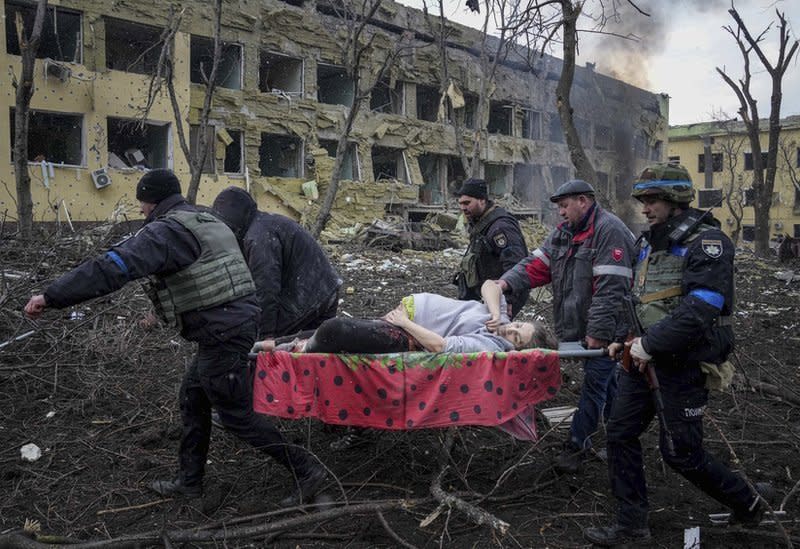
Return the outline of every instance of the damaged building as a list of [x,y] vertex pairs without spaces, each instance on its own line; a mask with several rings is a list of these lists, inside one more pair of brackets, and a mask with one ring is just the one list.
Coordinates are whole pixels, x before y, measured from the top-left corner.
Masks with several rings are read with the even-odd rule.
[[[334,209],[345,222],[370,221],[388,210],[412,220],[453,205],[451,193],[466,176],[458,141],[477,147],[481,174],[489,183],[492,194],[519,215],[546,217],[552,213],[547,198],[553,188],[574,174],[556,110],[555,90],[562,62],[546,54],[531,64],[510,56],[502,60],[486,88],[492,90],[485,117],[478,116],[478,96],[482,83],[480,31],[448,21],[445,46],[448,81],[442,79],[442,57],[437,41],[439,23],[420,11],[387,0],[369,21],[370,49],[360,75],[363,80],[378,73],[379,65],[401,37],[412,46],[393,63],[363,102],[354,123],[343,160],[342,180]],[[36,91],[31,104],[29,154],[35,220],[104,220],[128,204],[128,215],[136,217],[134,183],[146,168],[172,168],[186,185],[190,178],[189,165],[180,147],[174,113],[167,94],[156,95],[145,117],[143,113],[161,49],[159,42],[170,15],[170,4],[156,1],[64,0],[48,6],[35,75]],[[343,64],[342,47],[347,20],[326,0],[223,1],[221,37],[223,43],[206,137],[210,153],[203,167],[197,202],[206,205],[228,184],[248,188],[263,209],[301,218],[315,211],[315,190],[321,195],[330,180],[337,144],[356,93],[351,73]],[[596,171],[601,197],[621,201],[628,197],[631,178],[647,162],[664,159],[667,135],[668,99],[598,73],[589,65],[577,68],[572,94],[577,130]],[[182,22],[172,44],[174,85],[189,146],[196,149],[200,140],[199,120],[214,49],[212,8],[204,1],[183,2]],[[21,67],[15,22],[18,14],[30,29],[35,5],[22,0],[4,0],[6,63],[12,70],[3,72],[7,129],[0,132],[2,179],[8,183],[0,191],[0,211],[15,212],[12,159],[14,104],[12,80]],[[446,98],[455,108],[457,125],[442,107]]]

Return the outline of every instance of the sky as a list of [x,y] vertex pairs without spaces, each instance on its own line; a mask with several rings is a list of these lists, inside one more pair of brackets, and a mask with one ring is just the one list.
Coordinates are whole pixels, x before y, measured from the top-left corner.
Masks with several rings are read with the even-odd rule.
[[[634,34],[639,40],[633,41],[589,33],[581,34],[579,64],[596,63],[596,70],[657,93],[667,93],[670,97],[670,124],[674,125],[737,117],[739,102],[733,91],[717,72],[716,67],[723,69],[735,81],[744,76],[742,55],[733,37],[722,27],[735,24],[728,11],[731,5],[730,0],[636,0],[637,5],[649,12],[650,18],[633,12],[626,0],[617,0],[625,10],[618,24],[610,23],[606,28],[623,35]],[[773,65],[777,59],[778,39],[776,8],[785,14],[791,38],[795,41],[800,35],[800,0],[739,0],[734,4],[752,35],[758,35],[773,21],[773,26],[764,37],[762,48]],[[800,51],[797,52],[786,72],[783,83],[782,117],[800,113]],[[770,109],[771,78],[753,53],[751,57],[752,90],[758,105],[760,118],[768,118]],[[445,14],[449,19],[477,28],[482,25],[483,17],[470,12],[462,0],[445,0]],[[399,0],[403,4],[421,8],[424,0]],[[585,18],[579,28],[589,29],[592,22]],[[598,0],[587,0],[587,6],[598,5]],[[436,0],[426,0],[433,12]]]

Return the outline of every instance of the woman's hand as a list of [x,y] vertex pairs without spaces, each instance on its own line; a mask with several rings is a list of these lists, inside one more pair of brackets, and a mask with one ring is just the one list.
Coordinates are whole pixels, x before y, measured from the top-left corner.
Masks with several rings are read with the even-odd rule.
[[402,327],[410,322],[407,311],[404,305],[401,303],[394,309],[388,313],[383,317],[384,320],[398,327]]
[[496,333],[498,329],[501,324],[500,319],[500,315],[493,315],[490,319],[486,321],[485,325],[488,330],[493,333]]

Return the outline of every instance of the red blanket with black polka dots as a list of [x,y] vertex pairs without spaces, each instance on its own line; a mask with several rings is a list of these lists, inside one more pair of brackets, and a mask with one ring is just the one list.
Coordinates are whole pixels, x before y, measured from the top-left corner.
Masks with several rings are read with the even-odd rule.
[[534,439],[532,405],[553,398],[561,384],[558,353],[535,349],[526,351],[457,354],[409,353],[382,355],[348,355],[291,353],[283,351],[258,353],[254,384],[254,410],[260,413],[291,419],[310,417],[331,424],[398,430],[465,425],[501,426],[519,438]]

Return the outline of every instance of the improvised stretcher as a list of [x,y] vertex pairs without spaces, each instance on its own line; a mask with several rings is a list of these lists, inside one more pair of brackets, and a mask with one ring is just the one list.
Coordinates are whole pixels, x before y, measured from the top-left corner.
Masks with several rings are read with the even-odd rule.
[[586,350],[574,344],[566,344],[557,351],[537,349],[521,351],[454,354],[420,352],[374,355],[316,353],[262,352],[257,354],[254,381],[254,408],[256,412],[289,419],[314,418],[330,424],[394,430],[405,430],[467,425],[499,427],[518,438],[535,441],[534,405],[555,397],[561,385],[559,357],[600,356],[605,350]]

